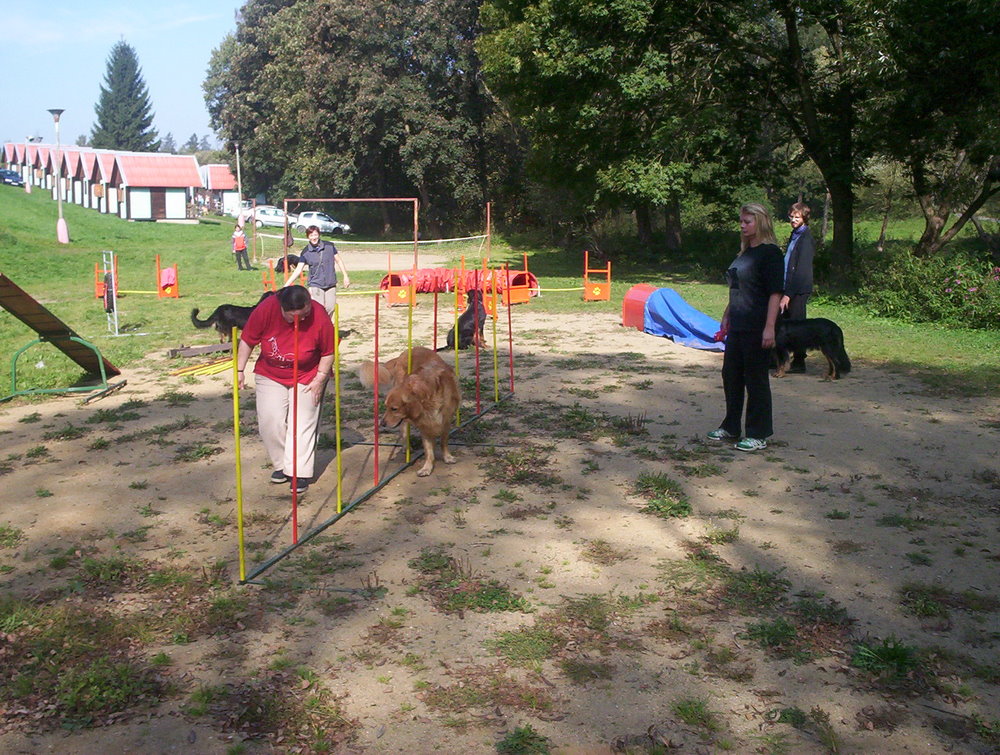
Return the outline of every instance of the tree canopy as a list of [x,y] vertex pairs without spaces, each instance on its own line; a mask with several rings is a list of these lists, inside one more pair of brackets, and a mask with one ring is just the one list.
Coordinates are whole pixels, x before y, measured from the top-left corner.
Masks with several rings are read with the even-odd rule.
[[444,0],[434,3],[375,0],[250,0],[242,9],[236,32],[214,51],[204,87],[213,126],[229,146],[240,144],[244,184],[251,192],[268,191],[279,196],[314,196],[419,197],[422,217],[434,226],[481,228],[484,203],[504,172],[496,165],[512,159],[509,139],[481,80],[473,44],[477,34],[478,0]]
[[156,130],[152,128],[153,118],[149,93],[143,78],[135,51],[126,41],[119,41],[113,47],[107,61],[107,69],[95,109],[96,121],[92,129],[91,147],[135,151],[159,151],[159,145]]

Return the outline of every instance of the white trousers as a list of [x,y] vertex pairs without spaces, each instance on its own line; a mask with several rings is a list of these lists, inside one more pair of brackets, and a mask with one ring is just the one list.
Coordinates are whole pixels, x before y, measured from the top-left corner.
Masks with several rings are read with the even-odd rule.
[[335,306],[336,306],[337,290],[336,286],[324,290],[318,287],[309,286],[308,289],[312,299],[323,306],[326,310],[328,315],[332,318]]
[[[255,377],[256,403],[260,436],[274,469],[281,470],[289,477],[296,471],[298,478],[311,478],[314,473],[315,455],[322,402],[317,404],[306,386],[298,384],[297,421],[293,428],[292,417],[294,390],[257,373]],[[293,465],[293,438],[297,427],[297,466]]]

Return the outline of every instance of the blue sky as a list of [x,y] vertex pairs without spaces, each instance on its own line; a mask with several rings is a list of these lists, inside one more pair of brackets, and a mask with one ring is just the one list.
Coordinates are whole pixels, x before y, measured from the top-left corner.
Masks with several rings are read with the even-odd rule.
[[48,108],[65,108],[60,125],[60,141],[71,145],[81,133],[89,136],[95,119],[94,109],[105,74],[107,58],[115,42],[122,38],[135,49],[151,99],[155,127],[161,137],[170,131],[179,147],[194,133],[201,137],[207,134],[214,145],[217,141],[210,127],[201,87],[211,54],[227,34],[235,30],[235,14],[245,0],[206,0],[202,2],[135,0],[43,0],[39,2],[0,0],[0,142],[23,141],[26,136],[41,135],[46,142],[55,142],[53,120]]

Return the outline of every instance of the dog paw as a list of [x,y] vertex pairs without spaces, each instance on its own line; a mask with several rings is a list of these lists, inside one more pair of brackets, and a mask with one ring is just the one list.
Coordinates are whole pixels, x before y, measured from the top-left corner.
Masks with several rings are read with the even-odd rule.
[[443,456],[443,461],[448,464],[453,464],[457,462],[457,458],[449,453]]

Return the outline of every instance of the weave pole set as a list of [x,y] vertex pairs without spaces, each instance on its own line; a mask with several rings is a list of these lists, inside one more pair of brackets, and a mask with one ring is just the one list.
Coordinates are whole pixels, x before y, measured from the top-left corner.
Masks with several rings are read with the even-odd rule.
[[[333,316],[335,350],[333,367],[336,470],[336,514],[300,535],[298,521],[297,469],[292,469],[291,544],[247,573],[245,551],[244,502],[242,479],[237,362],[237,337],[234,329],[232,355],[233,417],[236,463],[237,524],[240,584],[250,583],[269,569],[342,518],[353,509],[371,497],[423,456],[423,449],[411,454],[408,429],[404,440],[405,458],[399,468],[382,476],[379,465],[379,400],[378,369],[375,370],[373,425],[374,430],[373,479],[372,487],[364,491],[345,504],[343,486],[341,367],[339,329],[340,304],[338,300]],[[474,345],[475,395],[475,412],[463,422],[459,408],[452,434],[496,408],[514,394],[514,369],[511,307],[507,307],[507,331],[509,390],[501,395],[500,382],[498,316],[494,314],[491,332],[493,352],[493,402],[484,408],[481,399],[481,366],[479,345]],[[385,291],[374,292],[341,293],[338,297],[348,295],[374,295],[374,361],[379,363],[381,302]],[[413,339],[413,316],[415,297],[411,296],[407,305],[406,346],[409,373],[411,366]],[[293,391],[292,438],[297,438],[297,405],[299,389]],[[453,320],[456,334],[462,294],[456,286],[454,294],[455,306]],[[298,350],[298,317],[295,321],[295,345],[294,378],[297,386]],[[436,348],[438,297],[434,294],[433,339]],[[497,291],[495,287],[488,292],[492,298],[493,312],[497,312]],[[454,358],[454,371],[459,376],[460,354],[456,348]],[[293,449],[293,460],[298,458]]]

